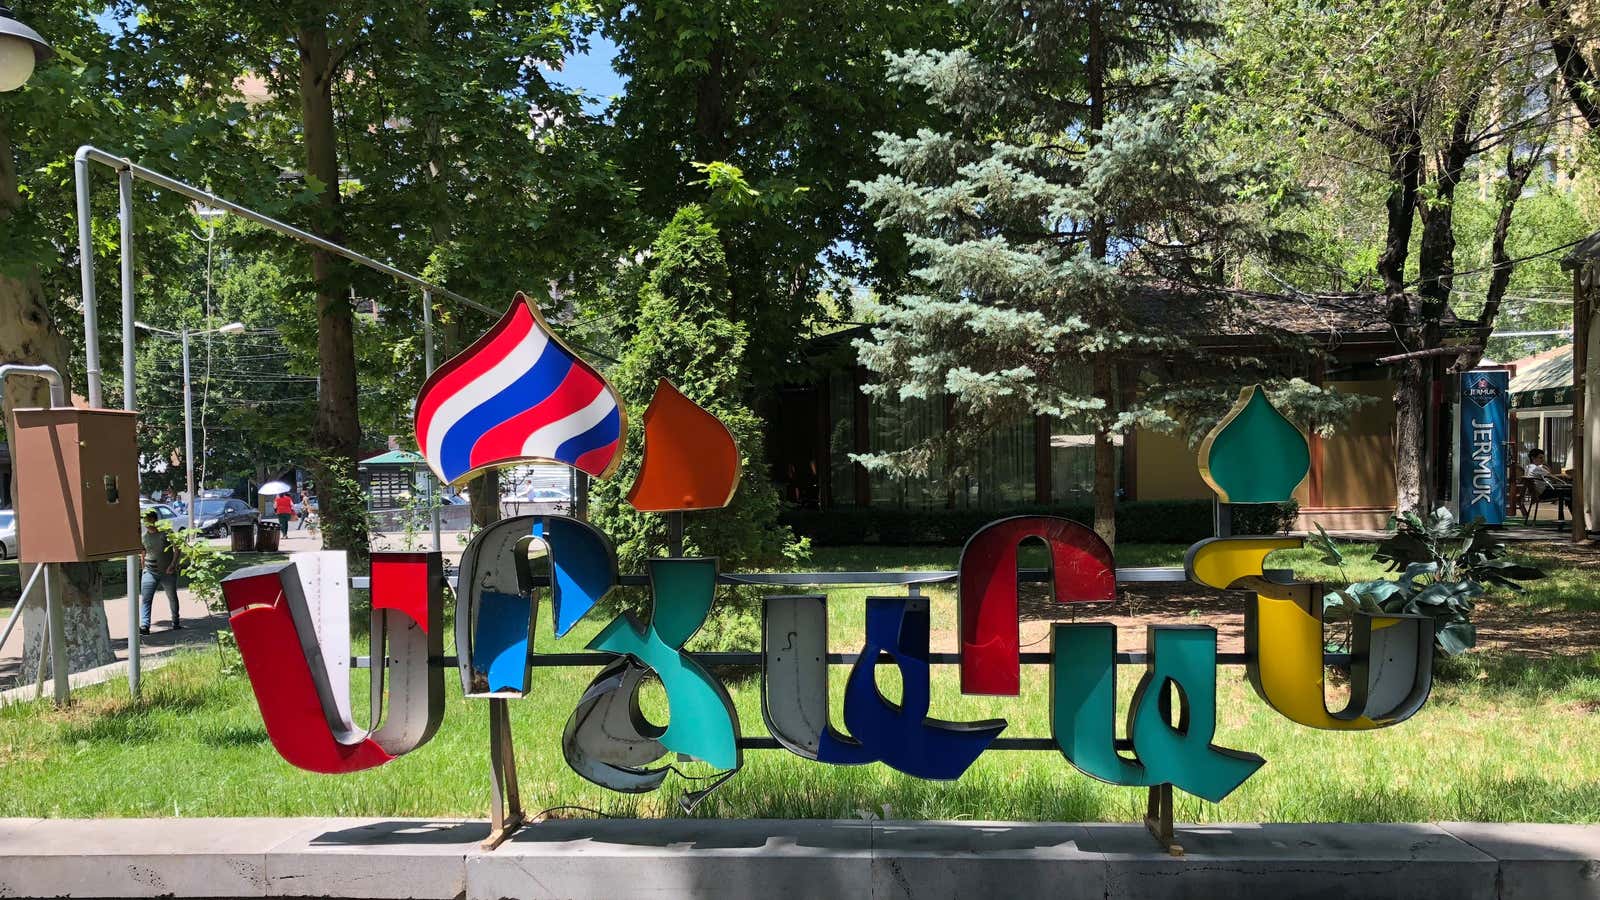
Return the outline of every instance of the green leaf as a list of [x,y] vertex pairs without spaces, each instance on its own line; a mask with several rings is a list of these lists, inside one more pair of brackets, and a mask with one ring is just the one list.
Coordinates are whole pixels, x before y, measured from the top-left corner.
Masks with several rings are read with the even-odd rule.
[[1476,645],[1476,630],[1474,625],[1469,622],[1450,622],[1435,632],[1435,645],[1447,656],[1456,656]]

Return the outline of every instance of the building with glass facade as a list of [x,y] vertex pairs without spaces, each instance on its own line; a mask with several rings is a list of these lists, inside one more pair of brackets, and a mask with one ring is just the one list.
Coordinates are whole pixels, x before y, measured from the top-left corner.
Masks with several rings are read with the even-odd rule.
[[[955,479],[935,463],[926,477],[907,478],[866,470],[851,455],[904,449],[947,428],[956,406],[952,401],[888,401],[861,393],[869,374],[856,364],[851,341],[870,337],[870,327],[859,326],[817,338],[812,345],[810,377],[780,388],[768,416],[773,474],[788,502],[802,508],[881,507],[912,509],[980,509],[1001,512],[1014,507],[1091,502],[1094,476],[1092,430],[1081,422],[1037,415],[985,433]],[[1332,437],[1311,436],[1312,472],[1299,492],[1302,528],[1318,522],[1329,528],[1381,528],[1395,507],[1392,374],[1376,360],[1402,350],[1385,321],[1383,298],[1371,294],[1318,298],[1252,294],[1246,318],[1208,330],[1194,338],[1211,350],[1254,356],[1274,354],[1282,371],[1334,389],[1373,397]],[[1198,475],[1194,450],[1178,435],[1140,429],[1116,437],[1118,496],[1126,500],[1208,499],[1212,496]],[[1119,368],[1123,390],[1137,390],[1140,364],[1132,360]],[[1303,350],[1283,354],[1272,332],[1292,335]]]

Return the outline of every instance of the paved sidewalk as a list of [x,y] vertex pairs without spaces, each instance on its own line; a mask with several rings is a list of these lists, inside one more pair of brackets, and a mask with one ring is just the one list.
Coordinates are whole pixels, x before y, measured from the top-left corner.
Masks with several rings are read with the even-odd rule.
[[1048,897],[1054,900],[1102,900],[1213,897],[1493,900],[1592,898],[1600,894],[1600,826],[1444,824],[1259,824],[1178,826],[1184,857],[1168,856],[1139,825],[986,822],[572,819],[532,823],[493,852],[479,848],[488,830],[483,822],[370,819],[266,819],[0,820],[0,896],[110,897],[550,898],[907,898]]

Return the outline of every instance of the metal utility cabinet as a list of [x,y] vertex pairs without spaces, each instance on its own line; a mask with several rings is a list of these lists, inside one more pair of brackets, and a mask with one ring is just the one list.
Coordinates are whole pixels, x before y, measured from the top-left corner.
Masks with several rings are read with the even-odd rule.
[[84,562],[126,556],[140,551],[136,431],[136,414],[129,411],[57,407],[16,410],[12,447],[15,471],[19,474],[15,491],[22,562],[30,563]]

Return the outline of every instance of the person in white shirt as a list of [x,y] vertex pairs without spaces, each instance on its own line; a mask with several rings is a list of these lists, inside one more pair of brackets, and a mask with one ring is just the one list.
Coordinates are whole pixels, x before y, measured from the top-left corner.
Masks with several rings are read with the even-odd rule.
[[1563,506],[1570,506],[1572,498],[1572,484],[1546,466],[1546,453],[1540,448],[1530,448],[1528,452],[1528,464],[1523,471],[1525,476],[1533,481],[1540,500],[1557,500],[1557,521],[1561,521],[1564,514]]

